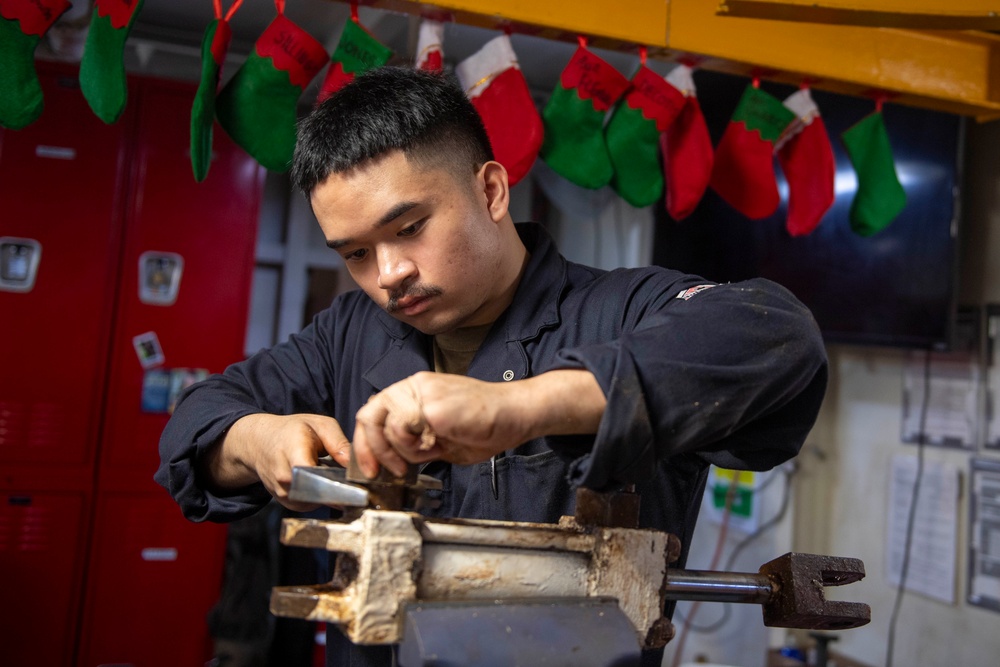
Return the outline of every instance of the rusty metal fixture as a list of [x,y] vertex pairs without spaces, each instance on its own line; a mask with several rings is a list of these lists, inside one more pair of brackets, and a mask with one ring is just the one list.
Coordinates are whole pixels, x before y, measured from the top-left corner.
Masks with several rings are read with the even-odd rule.
[[374,479],[369,479],[361,470],[357,462],[355,452],[352,446],[350,453],[349,464],[346,470],[346,480],[365,485],[372,483],[403,485],[413,485],[417,482],[419,466],[412,464],[407,465],[406,471],[402,477],[397,477],[391,473],[388,469],[383,466],[379,468],[379,472]]
[[374,479],[367,479],[355,465],[347,469],[339,467],[331,459],[321,460],[322,465],[293,467],[289,499],[301,502],[321,504],[344,510],[354,518],[358,516],[360,510],[368,508],[384,510],[418,510],[436,506],[437,502],[428,496],[427,491],[441,489],[441,481],[428,475],[418,475],[416,466],[411,466],[404,477],[396,477],[383,468]]
[[790,553],[767,563],[760,568],[760,573],[771,580],[775,593],[763,607],[764,623],[769,626],[803,628],[818,630],[840,630],[858,627],[870,622],[870,607],[865,604],[850,602],[825,600],[823,592],[824,587],[845,585],[861,580],[865,575],[864,564],[860,559],[796,553]]
[[575,518],[579,524],[589,526],[617,527],[626,528],[638,528],[639,522],[640,496],[634,492],[633,486],[624,491],[608,492],[599,492],[583,487],[578,487],[576,491],[576,499]]
[[429,519],[413,513],[367,510],[350,523],[285,518],[280,541],[287,545],[320,548],[348,555],[348,568],[339,568],[334,581],[318,586],[278,587],[272,592],[272,613],[337,624],[350,640],[363,645],[400,642],[404,607],[415,602],[507,599],[614,597],[634,627],[638,644],[646,648],[661,647],[672,635],[672,628],[663,616],[665,583],[669,565],[681,552],[677,537],[659,531],[581,526],[568,516],[559,525],[509,522]]
[[[369,494],[369,507],[374,509],[399,511],[404,510],[416,510],[437,505],[426,496],[427,489],[441,489],[441,481],[430,476],[418,474],[419,466],[412,464],[407,465],[405,475],[397,477],[384,467],[380,467],[376,478],[368,479],[361,471],[356,460],[353,447],[350,453],[349,465],[346,470],[346,480],[368,490]],[[433,437],[426,434],[422,437]]]
[[680,556],[680,542],[675,535],[638,528],[639,497],[630,491],[603,494],[579,488],[575,517],[564,517],[556,524],[430,518],[397,509],[427,506],[429,490],[441,488],[439,480],[419,474],[413,466],[402,479],[384,472],[371,481],[361,474],[353,460],[349,470],[327,466],[294,469],[290,498],[344,508],[341,521],[284,519],[281,540],[286,545],[326,549],[337,554],[333,580],[322,585],[277,587],[272,591],[271,610],[274,614],[337,624],[351,641],[361,644],[399,643],[402,638],[406,610],[425,603],[459,604],[480,601],[505,601],[614,599],[633,629],[637,646],[659,649],[673,638],[674,628],[662,612],[668,600],[698,600],[761,604],[765,626],[837,631],[869,623],[871,609],[865,604],[824,600],[823,587],[853,583],[864,577],[864,564],[858,559],[796,553],[787,554],[762,566],[758,573],[710,572],[667,568]]
[[859,559],[800,553],[788,553],[761,566],[759,573],[711,572],[687,570],[672,570],[667,577],[666,598],[673,600],[695,600],[761,604],[765,626],[820,630],[840,630],[860,627],[870,622],[870,606],[862,603],[825,600],[823,592],[824,587],[844,585],[858,581],[865,575],[863,562]]

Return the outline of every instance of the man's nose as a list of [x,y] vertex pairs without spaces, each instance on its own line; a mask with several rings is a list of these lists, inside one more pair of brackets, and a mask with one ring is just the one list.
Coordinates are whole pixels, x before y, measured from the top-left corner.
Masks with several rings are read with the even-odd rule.
[[410,259],[391,248],[383,248],[377,250],[378,267],[379,271],[378,278],[378,287],[385,290],[396,290],[415,274],[416,268]]

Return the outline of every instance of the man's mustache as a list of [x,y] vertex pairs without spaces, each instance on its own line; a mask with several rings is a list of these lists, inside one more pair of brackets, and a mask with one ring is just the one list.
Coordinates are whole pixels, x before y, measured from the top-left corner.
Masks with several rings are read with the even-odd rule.
[[409,297],[412,298],[422,298],[442,295],[443,291],[440,287],[432,286],[415,285],[407,287],[403,290],[390,293],[388,302],[386,306],[386,312],[391,313],[396,312],[399,308],[399,301]]

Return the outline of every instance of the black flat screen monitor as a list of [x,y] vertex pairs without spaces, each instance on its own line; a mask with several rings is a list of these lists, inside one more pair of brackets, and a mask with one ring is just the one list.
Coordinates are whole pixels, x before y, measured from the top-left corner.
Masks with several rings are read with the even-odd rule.
[[[771,218],[751,221],[732,208],[709,188],[693,215],[679,222],[670,218],[662,204],[657,207],[653,263],[721,282],[731,282],[761,276],[786,286],[812,310],[827,342],[941,349],[948,347],[956,307],[958,206],[964,124],[959,116],[888,103],[883,110],[897,171],[908,199],[904,210],[887,228],[869,237],[861,237],[850,229],[849,212],[857,180],[840,138],[841,133],[875,109],[871,99],[811,91],[828,130],[836,162],[836,199],[817,229],[805,237],[791,237],[785,229],[788,189],[776,160],[774,166],[783,203]],[[697,71],[695,82],[714,146],[718,143],[748,81],[740,77]],[[795,88],[764,83],[761,88],[783,100]]]

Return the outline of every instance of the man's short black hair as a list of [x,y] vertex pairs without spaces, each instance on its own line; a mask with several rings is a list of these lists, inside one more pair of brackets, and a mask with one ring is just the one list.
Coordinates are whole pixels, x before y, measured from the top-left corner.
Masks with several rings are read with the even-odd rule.
[[408,158],[428,165],[443,166],[460,175],[472,174],[486,162],[494,159],[488,137],[479,114],[461,89],[447,75],[427,73],[409,68],[387,66],[374,69],[360,75],[321,104],[300,122],[291,173],[292,183],[308,196],[314,188],[331,174],[343,172],[394,150],[402,150]]

